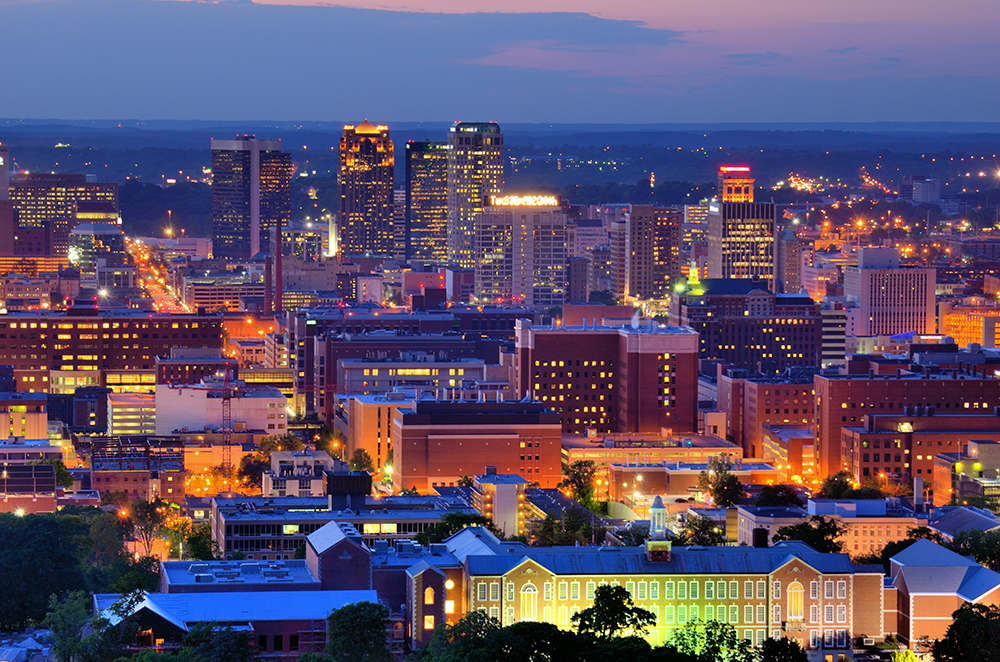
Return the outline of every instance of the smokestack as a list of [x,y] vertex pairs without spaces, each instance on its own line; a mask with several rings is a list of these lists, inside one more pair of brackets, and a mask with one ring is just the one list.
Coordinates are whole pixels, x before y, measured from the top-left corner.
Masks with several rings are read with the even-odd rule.
[[283,257],[282,236],[282,230],[280,220],[275,229],[275,282],[274,313],[281,313],[283,306],[282,300],[283,286],[283,272],[282,261]]
[[272,259],[270,255],[265,257],[264,277],[264,313],[268,315],[273,314],[273,293],[272,289],[273,285],[272,274]]
[[924,482],[923,478],[918,476],[914,478],[914,486],[913,484],[914,492],[914,508],[919,512],[923,511],[924,493]]

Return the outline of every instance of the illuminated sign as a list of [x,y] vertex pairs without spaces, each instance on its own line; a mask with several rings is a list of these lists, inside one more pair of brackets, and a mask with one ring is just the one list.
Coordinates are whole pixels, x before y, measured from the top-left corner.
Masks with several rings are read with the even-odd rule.
[[732,172],[743,172],[750,173],[750,168],[746,166],[721,166],[719,171],[723,173]]
[[509,195],[505,196],[489,196],[489,206],[559,206],[559,200],[556,196],[546,195],[527,195],[523,196],[515,195]]

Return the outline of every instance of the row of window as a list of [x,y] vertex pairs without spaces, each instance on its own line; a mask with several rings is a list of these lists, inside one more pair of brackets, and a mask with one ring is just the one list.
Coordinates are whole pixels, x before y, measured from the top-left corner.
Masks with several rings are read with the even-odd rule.
[[[721,599],[736,599],[740,599],[740,582],[736,580],[728,581],[668,580],[663,582],[663,598],[669,600],[699,599],[703,596],[705,600]],[[660,600],[660,581],[625,581],[625,587],[629,594],[640,600]],[[479,581],[477,585],[477,601],[498,601],[500,597],[500,582]],[[824,598],[829,599],[847,599],[847,580],[825,580],[824,585]],[[558,600],[580,600],[580,581],[559,581],[558,586]],[[767,581],[743,581],[743,599],[765,599]],[[800,582],[794,580],[788,587],[789,599],[796,598],[800,606],[796,611],[799,618],[791,620],[801,620],[801,603],[804,596],[804,588]],[[594,600],[597,585],[605,585],[609,582],[586,581],[585,586],[585,599]],[[814,579],[810,584],[810,599],[819,599],[820,582]],[[544,601],[552,600],[553,582],[544,582],[543,587]],[[782,595],[782,583],[775,580],[772,584],[772,597],[779,600]],[[507,601],[515,600],[515,584],[507,581],[505,585]],[[529,583],[522,588],[522,593],[529,587],[532,592],[536,589]],[[618,585],[618,581],[611,584]]]

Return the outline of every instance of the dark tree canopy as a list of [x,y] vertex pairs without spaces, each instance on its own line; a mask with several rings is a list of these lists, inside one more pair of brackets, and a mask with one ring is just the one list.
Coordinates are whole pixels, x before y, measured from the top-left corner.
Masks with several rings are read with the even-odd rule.
[[746,495],[745,489],[736,476],[732,472],[732,465],[728,461],[714,458],[709,462],[708,468],[699,475],[699,488],[710,495],[714,504],[719,507],[729,507],[734,505]]
[[384,605],[368,602],[359,602],[333,611],[328,618],[328,641],[325,653],[337,662],[393,662],[393,657],[389,648],[387,637],[387,629],[389,625],[389,611]]
[[933,658],[939,662],[1000,662],[1000,646],[996,646],[1000,638],[1000,608],[967,602],[952,614],[953,621],[949,627],[944,638],[935,642],[932,647]]
[[606,585],[597,587],[593,605],[573,615],[571,621],[577,625],[578,633],[591,633],[601,639],[607,639],[629,633],[642,634],[657,621],[655,616],[648,610],[635,606],[630,593],[622,586]]
[[766,485],[762,487],[754,501],[754,506],[763,507],[802,507],[805,505],[791,486],[782,484],[775,485]]
[[846,527],[838,525],[836,521],[831,518],[815,515],[804,522],[779,528],[772,539],[774,543],[785,540],[799,540],[809,545],[819,552],[830,553],[837,553],[842,551],[842,544],[838,539],[846,532]]

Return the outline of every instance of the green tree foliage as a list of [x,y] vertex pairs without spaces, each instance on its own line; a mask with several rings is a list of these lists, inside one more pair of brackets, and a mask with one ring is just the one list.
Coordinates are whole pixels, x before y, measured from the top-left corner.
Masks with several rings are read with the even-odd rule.
[[192,528],[188,535],[185,548],[188,558],[199,560],[209,560],[221,558],[222,555],[218,545],[212,538],[211,526],[207,523],[204,523]]
[[259,452],[243,455],[237,473],[237,477],[240,483],[255,488],[260,488],[262,484],[262,474],[270,468],[270,462],[269,457]]
[[154,539],[161,535],[169,505],[164,501],[158,498],[153,501],[137,500],[132,502],[128,510],[129,518],[133,526],[133,535],[140,543],[144,551],[144,556],[151,556]]
[[643,545],[645,541],[649,536],[649,531],[648,527],[642,526],[634,523],[616,532],[616,536],[621,542],[622,546],[631,547]]
[[933,659],[939,662],[1000,662],[1000,649],[995,642],[1000,641],[1000,608],[990,605],[975,604],[967,602],[952,614],[952,622],[948,629],[944,638],[933,643],[932,648]]
[[468,475],[464,475],[459,477],[459,478],[456,482],[457,485],[463,487],[473,487],[474,483],[474,478]]
[[756,662],[756,653],[748,641],[739,637],[735,628],[731,624],[713,621],[705,622],[695,620],[689,622],[674,632],[672,649],[675,654],[668,657],[674,660],[684,660],[688,662]]
[[896,651],[891,657],[890,662],[919,662],[919,658],[910,649]]
[[745,489],[736,476],[731,472],[732,466],[728,461],[714,458],[709,462],[708,468],[699,475],[699,488],[710,495],[714,504],[719,507],[731,507],[746,495]]
[[785,540],[798,540],[807,544],[817,551],[827,553],[838,553],[842,551],[842,543],[838,540],[846,531],[846,527],[837,524],[834,519],[815,515],[804,522],[779,528],[771,540],[777,542]]
[[634,605],[631,595],[623,586],[606,585],[597,587],[593,605],[573,615],[571,621],[576,624],[579,633],[592,633],[601,640],[626,634],[643,634],[650,626],[655,624],[656,619],[652,612]]
[[591,291],[588,298],[588,303],[596,304],[600,304],[608,306],[614,306],[618,304],[618,301],[612,292],[608,290],[601,291]]
[[259,442],[258,447],[259,451],[267,455],[268,460],[270,460],[270,454],[275,451],[301,451],[305,447],[300,437],[292,433],[286,433],[281,435],[270,435],[266,436]]
[[62,601],[54,595],[50,596],[47,615],[44,620],[44,626],[52,630],[54,643],[53,652],[59,662],[68,662],[81,641],[81,631],[88,618],[88,606],[90,602],[90,596],[84,591],[76,591],[69,593]]
[[786,637],[778,639],[765,639],[760,646],[760,662],[808,662],[808,658],[805,651],[797,641]]
[[950,545],[950,548],[957,553],[974,558],[976,562],[994,571],[1000,571],[1000,531],[994,530],[990,531],[970,530],[959,532]]
[[697,515],[690,515],[685,527],[676,538],[675,543],[680,546],[692,545],[709,546],[722,546],[726,541],[724,529],[708,517]]
[[753,505],[760,507],[802,507],[805,505],[791,486],[782,484],[776,485],[766,485],[762,487],[755,499]]
[[364,448],[357,448],[352,454],[350,460],[350,469],[353,471],[365,471],[374,474],[375,470],[374,463],[369,453]]
[[529,538],[534,546],[546,547],[551,546],[601,543],[605,537],[605,528],[597,523],[596,517],[592,514],[575,508],[566,508],[562,513],[561,518],[556,518],[550,514],[543,519],[532,523],[529,530]]
[[230,627],[219,627],[211,623],[199,623],[191,627],[186,635],[181,655],[189,662],[252,662],[257,657],[257,647],[249,632],[242,630],[235,630]]
[[49,464],[54,466],[56,471],[56,485],[68,489],[74,487],[74,479],[72,475],[66,467],[61,459],[46,459],[27,463],[33,465],[40,465]]
[[325,653],[337,662],[392,662],[393,658],[389,648],[387,637],[387,629],[389,625],[389,611],[384,605],[368,602],[359,602],[333,611],[328,618],[328,639]]
[[441,542],[460,530],[468,526],[482,526],[486,527],[499,537],[503,536],[495,527],[492,520],[484,516],[473,513],[453,512],[446,515],[437,523],[416,535],[416,541],[423,545]]
[[415,662],[458,662],[488,660],[491,652],[490,637],[501,630],[501,623],[482,611],[469,611],[464,617],[454,624],[442,624],[436,628],[429,642],[412,656]]
[[816,498],[827,499],[842,499],[847,492],[853,489],[852,474],[845,470],[825,478],[820,489],[816,494]]
[[558,485],[558,489],[568,489],[572,498],[585,507],[591,510],[596,509],[596,503],[594,498],[596,466],[592,460],[578,460],[563,468],[564,479]]

